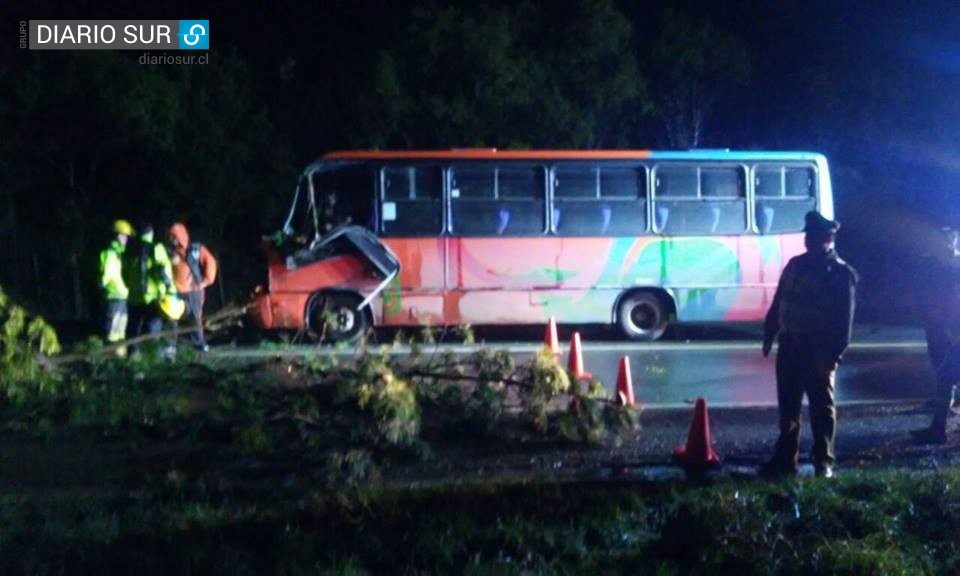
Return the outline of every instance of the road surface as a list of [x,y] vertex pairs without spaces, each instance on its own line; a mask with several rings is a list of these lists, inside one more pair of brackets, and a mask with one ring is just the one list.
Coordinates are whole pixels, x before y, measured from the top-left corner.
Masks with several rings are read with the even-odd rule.
[[[702,338],[652,343],[639,343],[611,340],[609,334],[599,331],[594,334],[587,330],[584,339],[584,359],[587,370],[602,379],[610,390],[615,387],[619,358],[629,356],[637,401],[647,407],[685,405],[698,396],[706,397],[711,406],[772,406],[776,404],[774,353],[768,359],[761,356],[758,331],[735,333],[732,340],[725,334],[708,339]],[[927,359],[925,346],[920,329],[859,327],[838,373],[836,385],[838,403],[842,405],[922,399],[933,395],[934,375]],[[248,358],[281,355],[340,354],[348,357],[354,350],[305,345],[280,347],[276,349],[218,347],[211,354],[216,358]],[[517,362],[524,362],[541,346],[528,329],[526,341],[518,342],[498,336],[480,345],[441,344],[440,350],[450,350],[457,354],[469,354],[482,347],[509,350]],[[395,354],[406,354],[410,348],[399,346],[392,348]],[[565,349],[568,331],[561,329],[561,341]],[[591,341],[591,336],[606,337],[606,341]]]

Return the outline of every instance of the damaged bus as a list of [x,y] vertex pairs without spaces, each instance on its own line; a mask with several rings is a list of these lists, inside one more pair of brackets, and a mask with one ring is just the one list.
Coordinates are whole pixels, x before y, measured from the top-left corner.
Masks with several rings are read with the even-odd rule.
[[494,148],[440,151],[351,151],[329,153],[303,171],[285,223],[268,250],[268,286],[258,288],[250,310],[255,324],[266,329],[304,329],[329,341],[352,341],[371,326],[542,324],[554,316],[562,324],[613,323],[631,340],[659,339],[669,324],[761,321],[771,301],[783,267],[790,258],[803,252],[804,213],[814,209],[833,219],[831,182],[826,157],[811,152],[659,151],[499,151]]

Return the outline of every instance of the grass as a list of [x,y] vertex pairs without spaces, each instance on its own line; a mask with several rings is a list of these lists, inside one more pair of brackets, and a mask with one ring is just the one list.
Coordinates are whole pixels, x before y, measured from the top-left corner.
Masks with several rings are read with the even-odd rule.
[[349,494],[292,483],[252,494],[209,485],[209,478],[168,477],[129,493],[102,491],[82,496],[50,492],[0,497],[0,567],[3,573],[79,571],[257,573],[475,573],[790,574],[940,574],[960,571],[960,469],[930,473],[866,471],[830,481],[810,480],[770,485],[754,482],[726,483],[713,486],[580,484],[516,485],[477,483],[426,488],[374,489]]

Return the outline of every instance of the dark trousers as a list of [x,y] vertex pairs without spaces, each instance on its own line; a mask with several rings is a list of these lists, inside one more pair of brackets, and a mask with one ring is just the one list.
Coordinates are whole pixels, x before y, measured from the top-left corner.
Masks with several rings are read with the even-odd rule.
[[944,359],[947,351],[950,345],[950,338],[945,327],[939,322],[925,322],[925,334],[928,354],[931,364],[935,370],[940,366]]
[[960,344],[952,344],[947,349],[936,371],[937,375],[937,388],[935,402],[934,416],[932,427],[942,430],[946,429],[947,418],[953,399],[955,386],[960,380]]
[[145,334],[155,334],[161,332],[163,328],[163,317],[158,305],[154,303],[149,304],[129,305],[128,338],[131,338]]
[[774,459],[776,463],[785,467],[796,467],[798,462],[802,401],[805,393],[808,399],[808,407],[813,437],[812,459],[817,466],[832,464],[835,460],[834,443],[836,424],[836,412],[834,398],[834,382],[836,371],[836,364],[829,363],[824,354],[813,345],[781,337],[776,364],[777,387],[780,422],[780,434],[776,444]]
[[[129,305],[128,338],[133,338],[146,334],[156,334],[162,331],[164,327],[164,317],[158,303],[153,303],[149,304]],[[149,342],[146,347],[149,349],[157,345],[157,342]],[[134,345],[135,350],[140,345]],[[167,344],[173,343],[168,340]]]
[[196,331],[191,332],[191,340],[197,347],[202,348],[207,344],[204,336],[203,325],[203,315],[204,293],[203,289],[195,291],[182,293],[179,296],[184,299],[186,306],[185,318],[188,324],[191,328],[196,327]]

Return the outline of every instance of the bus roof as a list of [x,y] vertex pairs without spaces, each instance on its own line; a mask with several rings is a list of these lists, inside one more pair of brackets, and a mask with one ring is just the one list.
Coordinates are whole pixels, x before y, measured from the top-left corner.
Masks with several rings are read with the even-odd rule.
[[506,160],[702,160],[755,161],[760,160],[783,161],[821,161],[825,158],[820,153],[797,151],[732,151],[725,149],[697,149],[686,151],[626,150],[499,150],[492,148],[467,148],[465,149],[436,150],[337,151],[322,155],[321,160]]

